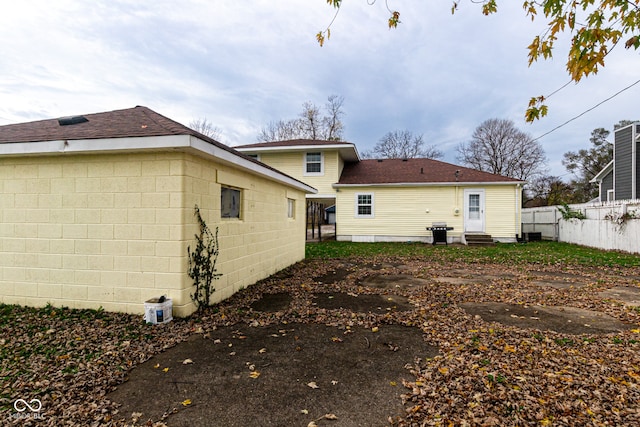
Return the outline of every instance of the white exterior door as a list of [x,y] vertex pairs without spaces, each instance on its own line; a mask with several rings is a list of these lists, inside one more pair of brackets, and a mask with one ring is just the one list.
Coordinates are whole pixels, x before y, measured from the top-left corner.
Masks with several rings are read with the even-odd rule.
[[465,203],[464,216],[464,232],[484,232],[485,228],[484,213],[485,207],[484,189],[475,190],[477,189],[465,189],[464,192]]

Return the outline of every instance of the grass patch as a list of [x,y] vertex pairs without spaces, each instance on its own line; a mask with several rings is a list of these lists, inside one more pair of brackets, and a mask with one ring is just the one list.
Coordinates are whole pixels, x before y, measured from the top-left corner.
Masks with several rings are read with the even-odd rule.
[[387,256],[396,257],[417,257],[445,261],[460,261],[472,263],[502,263],[506,264],[521,263],[528,263],[548,265],[586,265],[594,267],[640,267],[640,259],[637,255],[612,251],[607,251],[558,242],[544,241],[525,244],[504,244],[498,243],[494,246],[484,247],[471,247],[459,245],[443,246],[437,246],[421,243],[363,243],[327,241],[306,244],[306,258],[311,259],[320,259]]

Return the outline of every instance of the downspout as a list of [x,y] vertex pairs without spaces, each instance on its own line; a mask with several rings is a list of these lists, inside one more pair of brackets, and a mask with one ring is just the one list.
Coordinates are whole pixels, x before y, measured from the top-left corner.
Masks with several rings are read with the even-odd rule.
[[522,225],[520,220],[520,225],[518,219],[521,218],[519,214],[519,210],[521,209],[521,204],[519,200],[519,192],[520,184],[518,183],[515,188],[515,217],[514,221],[516,233],[516,236],[522,238]]
[[631,197],[634,201],[637,197],[636,190],[637,184],[636,186],[637,172],[637,145],[636,126],[635,123],[632,127],[632,136],[631,140],[632,144],[632,182],[631,180],[632,188],[632,192]]

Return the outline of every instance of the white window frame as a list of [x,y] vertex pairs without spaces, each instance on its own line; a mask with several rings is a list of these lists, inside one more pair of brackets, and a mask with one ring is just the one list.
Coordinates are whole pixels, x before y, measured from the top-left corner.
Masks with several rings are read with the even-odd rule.
[[607,189],[607,201],[614,201],[615,199],[615,191],[613,189],[609,189],[608,191]]
[[290,219],[295,219],[295,199],[287,198],[287,218]]
[[[355,193],[355,218],[374,218],[374,193]],[[360,196],[370,196],[370,204],[360,204]],[[359,208],[362,206],[369,206],[371,210],[369,214],[361,214]]]
[[[310,151],[304,153],[303,160],[303,176],[324,176],[324,152],[320,151]],[[308,172],[308,165],[310,164],[308,158],[309,154],[320,154],[320,172]],[[313,164],[318,163],[315,161],[311,163]]]
[[[243,199],[243,192],[241,189],[229,186],[223,185],[222,184],[220,196],[221,206],[220,214],[222,219],[227,220],[241,220],[243,213],[242,203]],[[237,192],[239,196],[237,211],[239,212],[237,216],[224,215],[224,205],[223,194],[224,190],[229,190]]]

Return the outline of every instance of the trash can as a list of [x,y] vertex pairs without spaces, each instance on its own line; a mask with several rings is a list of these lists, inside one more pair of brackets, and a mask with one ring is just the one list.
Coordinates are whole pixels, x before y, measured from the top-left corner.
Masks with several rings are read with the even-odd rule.
[[447,231],[455,229],[452,227],[448,227],[444,221],[439,223],[432,223],[432,226],[425,229],[432,232],[433,240],[432,245],[436,245],[438,243],[443,243],[448,246],[447,235]]

